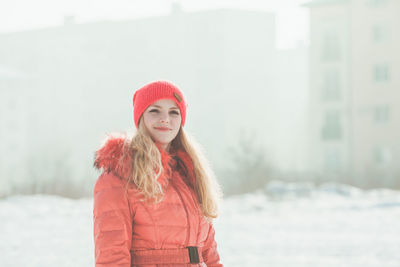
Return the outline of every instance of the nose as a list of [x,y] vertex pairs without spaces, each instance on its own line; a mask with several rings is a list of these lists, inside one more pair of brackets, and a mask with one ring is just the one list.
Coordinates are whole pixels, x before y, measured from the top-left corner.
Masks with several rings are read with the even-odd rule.
[[169,123],[169,117],[168,113],[165,113],[163,112],[160,117],[160,122],[165,123]]

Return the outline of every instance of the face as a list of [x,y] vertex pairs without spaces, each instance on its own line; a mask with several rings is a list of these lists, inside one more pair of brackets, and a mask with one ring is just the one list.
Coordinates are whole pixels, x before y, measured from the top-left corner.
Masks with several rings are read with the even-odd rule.
[[149,132],[154,142],[160,145],[163,149],[168,150],[170,142],[176,137],[179,131],[181,123],[181,116],[180,111],[178,107],[174,101],[169,99],[162,99],[151,104],[144,112],[142,116],[143,116],[143,122],[146,128]]

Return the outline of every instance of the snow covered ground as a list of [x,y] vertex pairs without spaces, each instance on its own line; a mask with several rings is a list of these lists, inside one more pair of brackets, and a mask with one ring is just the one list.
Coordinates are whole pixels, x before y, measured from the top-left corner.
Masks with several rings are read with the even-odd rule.
[[[260,266],[283,267],[331,267],[400,267],[400,192],[388,190],[363,191],[348,186],[329,184],[318,187],[307,184],[287,184],[276,181],[257,193],[231,197],[224,200],[221,216],[215,222],[216,236],[222,261],[226,267]],[[34,267],[81,267],[94,266],[92,230],[92,199],[72,200],[54,196],[35,195],[37,196],[16,196],[0,200],[0,267]]]

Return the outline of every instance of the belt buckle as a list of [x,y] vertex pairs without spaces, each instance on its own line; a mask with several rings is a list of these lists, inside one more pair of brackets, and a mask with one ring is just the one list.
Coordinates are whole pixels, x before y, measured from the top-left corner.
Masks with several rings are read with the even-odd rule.
[[198,247],[194,246],[190,246],[186,248],[188,248],[188,249],[190,261],[190,263],[200,263],[198,251]]

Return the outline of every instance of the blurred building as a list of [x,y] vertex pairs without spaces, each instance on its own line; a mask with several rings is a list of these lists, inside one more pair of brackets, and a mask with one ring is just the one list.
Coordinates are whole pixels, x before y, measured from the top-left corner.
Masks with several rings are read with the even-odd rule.
[[[0,187],[10,189],[18,184],[27,173],[25,162],[28,153],[27,144],[29,132],[27,127],[29,118],[28,114],[29,98],[25,89],[28,83],[27,78],[21,72],[7,66],[0,64]],[[0,192],[0,195],[5,192]]]
[[306,4],[310,11],[311,42],[310,57],[310,96],[311,106],[310,164],[319,174],[325,174],[324,178],[354,179],[356,183],[364,183],[368,186],[386,185],[391,187],[400,177],[400,74],[400,54],[397,50],[400,46],[400,15],[400,0],[316,0]]
[[[171,80],[183,89],[188,99],[190,119],[186,126],[205,147],[215,167],[227,162],[228,148],[233,147],[239,142],[241,134],[253,136],[257,133],[257,143],[274,143],[278,146],[279,139],[271,140],[270,136],[275,130],[273,122],[278,123],[280,114],[273,112],[276,101],[274,97],[284,83],[291,90],[300,90],[306,86],[296,81],[304,70],[304,64],[295,64],[301,71],[293,70],[294,78],[283,77],[277,72],[288,72],[292,64],[280,64],[275,45],[275,15],[263,12],[229,9],[209,10],[187,13],[182,11],[178,5],[174,5],[170,15],[121,21],[101,21],[83,24],[75,23],[73,18],[66,18],[64,26],[0,34],[0,64],[19,69],[33,78],[22,87],[30,93],[30,108],[25,111],[30,115],[25,131],[29,133],[29,149],[33,154],[39,150],[41,156],[36,158],[35,177],[70,177],[86,179],[90,174],[93,154],[105,132],[120,131],[134,128],[132,116],[132,96],[135,89],[150,81],[157,79]],[[304,59],[305,49],[300,49],[300,58]]]

